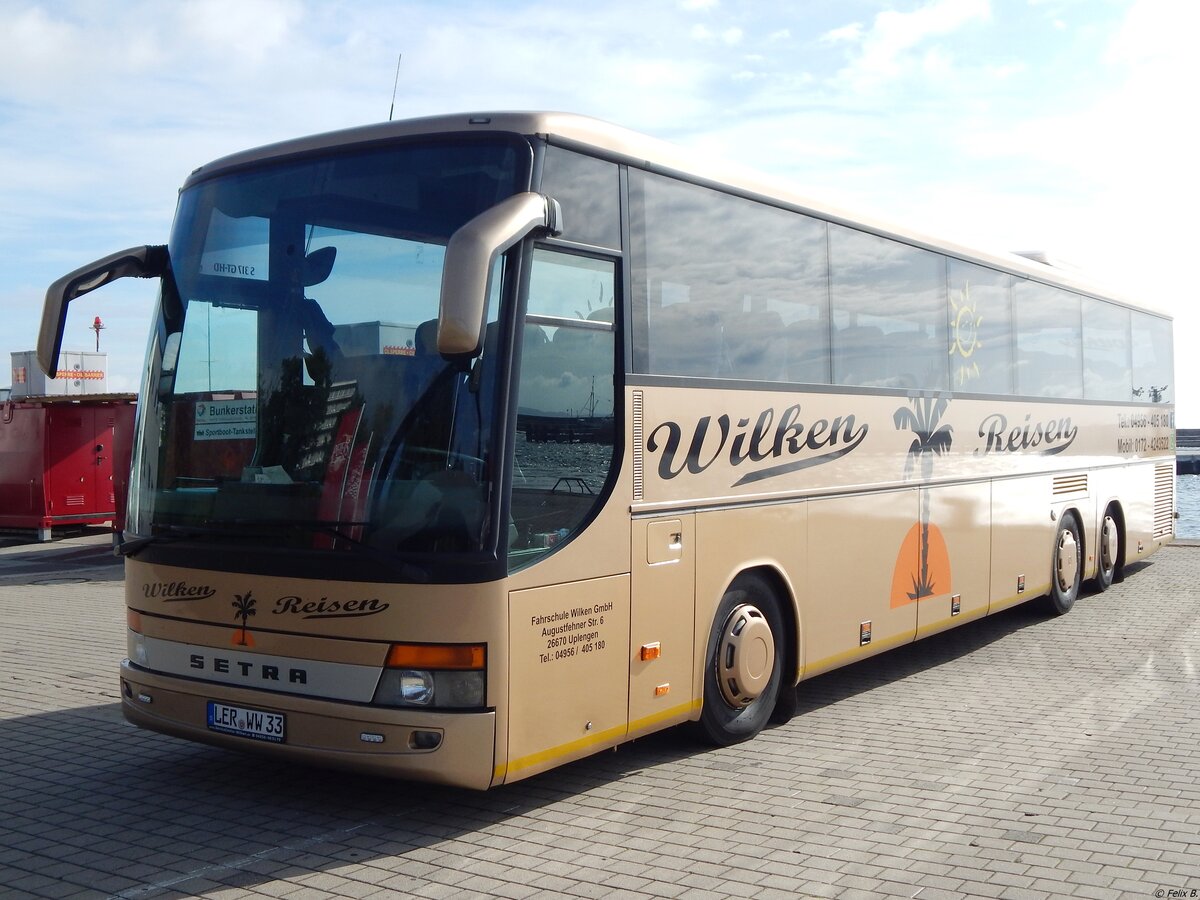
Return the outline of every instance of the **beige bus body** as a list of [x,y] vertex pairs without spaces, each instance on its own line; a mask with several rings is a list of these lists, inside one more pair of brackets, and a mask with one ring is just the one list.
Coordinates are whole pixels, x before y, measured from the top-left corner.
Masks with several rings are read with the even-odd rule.
[[[794,632],[792,683],[1045,594],[1050,589],[1057,522],[1072,513],[1082,526],[1086,579],[1096,575],[1101,520],[1114,507],[1123,523],[1122,566],[1146,557],[1172,539],[1173,431],[1160,407],[1135,411],[1083,404],[1054,407],[1005,401],[953,401],[937,427],[950,426],[954,444],[927,485],[906,483],[902,468],[913,437],[892,423],[898,400],[865,394],[627,388],[627,434],[664,435],[674,422],[689,442],[706,417],[712,430],[701,444],[704,471],[663,477],[681,463],[634,444],[609,502],[589,528],[555,554],[499,583],[460,586],[365,584],[267,578],[127,563],[127,601],[144,638],[130,632],[130,658],[148,652],[154,669],[167,670],[163,648],[173,643],[177,678],[123,667],[125,715],[144,727],[229,747],[267,751],[307,762],[480,788],[513,781],[700,715],[707,640],[717,605],[735,576],[750,569],[768,571],[788,604]],[[363,670],[372,689],[387,652],[389,634],[410,641],[487,644],[488,713],[455,713],[381,709],[341,699],[341,673],[331,675],[331,699],[287,695],[263,675],[263,667],[313,669],[315,660]],[[206,701],[213,698],[287,714],[287,744],[256,745],[206,729]],[[912,600],[922,523],[934,534],[929,594]],[[259,615],[245,634],[230,611],[235,595],[260,597]],[[1034,474],[1020,444],[1040,426],[1047,456]],[[1164,448],[1113,460],[1119,438],[1133,434],[1142,446]],[[415,731],[435,731],[443,737],[436,751],[414,748]],[[736,486],[745,476],[796,462],[805,467]],[[749,423],[721,438],[717,420]],[[819,462],[852,444],[852,452]],[[996,415],[1012,425],[998,432]],[[211,682],[218,664],[224,684]]]
[[[772,651],[784,660],[784,690],[802,680],[1045,594],[1080,560],[1084,580],[1141,560],[1173,538],[1174,431],[1171,406],[1033,400],[788,384],[715,386],[632,374],[621,372],[619,465],[605,500],[584,528],[551,553],[501,579],[479,584],[402,584],[269,576],[126,560],[129,656],[121,671],[124,715],[138,725],[187,738],[308,763],[483,789],[523,778],[669,726],[701,718],[715,617],[730,586],[750,572],[760,576],[780,603],[785,632]],[[398,122],[309,138],[231,156],[195,171],[190,182],[275,159],[405,137],[494,131],[527,136],[649,171],[672,174],[1024,277],[1101,295],[1087,285],[1017,257],[983,254],[821,206],[753,176],[713,166],[657,141],[590,119],[559,114],[495,113]],[[463,645],[486,647],[485,710],[440,711],[372,705],[372,696],[394,642]],[[258,741],[210,729],[211,701],[285,716],[286,741]],[[464,349],[472,345],[473,320],[462,325]]]

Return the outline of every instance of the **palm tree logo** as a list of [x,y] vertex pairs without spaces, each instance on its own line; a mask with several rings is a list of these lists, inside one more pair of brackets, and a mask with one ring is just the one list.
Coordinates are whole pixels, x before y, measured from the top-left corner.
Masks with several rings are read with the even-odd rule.
[[[947,454],[952,446],[952,425],[939,425],[949,405],[947,398],[930,396],[910,398],[911,407],[899,407],[894,414],[894,423],[897,430],[908,429],[916,435],[909,448],[904,474],[906,482],[911,476],[914,468],[919,462],[921,482],[929,482],[933,473],[933,457]],[[920,523],[921,535],[919,554],[919,571],[911,576],[913,590],[906,594],[911,601],[934,594],[936,586],[929,570],[930,511],[929,506],[929,491],[921,491]]]
[[244,594],[235,594],[235,599],[232,603],[235,613],[235,617],[241,620],[240,634],[236,642],[239,646],[247,646],[249,643],[246,632],[247,619],[256,614],[255,608],[257,601],[252,595],[252,591],[248,591]]

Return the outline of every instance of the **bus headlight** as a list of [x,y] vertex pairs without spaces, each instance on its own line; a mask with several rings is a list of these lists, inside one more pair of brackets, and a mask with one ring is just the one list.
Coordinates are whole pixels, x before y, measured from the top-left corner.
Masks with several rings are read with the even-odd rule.
[[134,664],[144,668],[148,668],[148,656],[145,644],[144,636],[137,634],[133,634],[131,642],[130,659]]
[[485,648],[481,645],[412,645],[398,644],[392,646],[373,701],[374,705],[434,708],[480,708],[486,703]]
[[434,698],[435,689],[432,673],[426,671],[410,670],[389,670],[384,674],[393,676],[394,685],[393,692],[399,703],[425,706],[430,705]]
[[434,673],[436,705],[462,708],[481,707],[485,705],[484,675],[482,671],[445,671]]
[[141,614],[134,610],[127,609],[127,645],[128,657],[134,664],[143,667],[148,667],[148,656],[143,632]]
[[375,705],[394,706],[411,706],[445,708],[475,708],[485,706],[484,675],[483,671],[438,671],[395,669],[386,669],[382,676],[374,698]]

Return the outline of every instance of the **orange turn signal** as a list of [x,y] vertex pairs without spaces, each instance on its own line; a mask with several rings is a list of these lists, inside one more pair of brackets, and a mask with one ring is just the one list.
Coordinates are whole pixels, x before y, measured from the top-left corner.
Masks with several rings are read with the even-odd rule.
[[485,668],[486,650],[485,645],[445,644],[392,644],[389,650],[385,666],[389,668],[460,670],[478,670]]
[[143,633],[141,613],[135,610],[127,608],[127,624],[129,629],[139,634]]
[[640,649],[640,660],[647,661],[658,659],[661,654],[661,645],[658,641],[642,645]]

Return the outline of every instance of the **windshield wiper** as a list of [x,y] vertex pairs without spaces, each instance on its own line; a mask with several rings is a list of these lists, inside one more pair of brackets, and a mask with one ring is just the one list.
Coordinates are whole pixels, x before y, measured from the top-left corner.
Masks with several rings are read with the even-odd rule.
[[327,534],[346,543],[356,552],[389,569],[408,581],[418,583],[427,583],[430,577],[428,571],[417,566],[396,559],[390,554],[346,534],[343,530],[369,524],[357,521],[316,520],[283,521],[267,519],[233,519],[211,526],[160,525],[156,534],[123,541],[114,551],[121,556],[134,557],[148,546],[200,537],[239,535],[239,530],[260,529],[300,530]]
[[196,526],[164,525],[158,525],[158,533],[150,535],[138,537],[127,540],[122,538],[120,542],[113,550],[116,555],[127,557],[133,557],[150,545],[161,543],[168,543],[201,536],[208,536],[227,533],[221,529]]
[[354,551],[395,572],[408,581],[419,583],[427,583],[430,577],[428,571],[417,566],[398,560],[391,554],[347,534],[343,529],[366,526],[370,522],[346,520],[303,520],[287,521],[252,519],[231,519],[228,524],[248,528],[281,528],[287,530],[300,530],[325,534],[346,542]]

